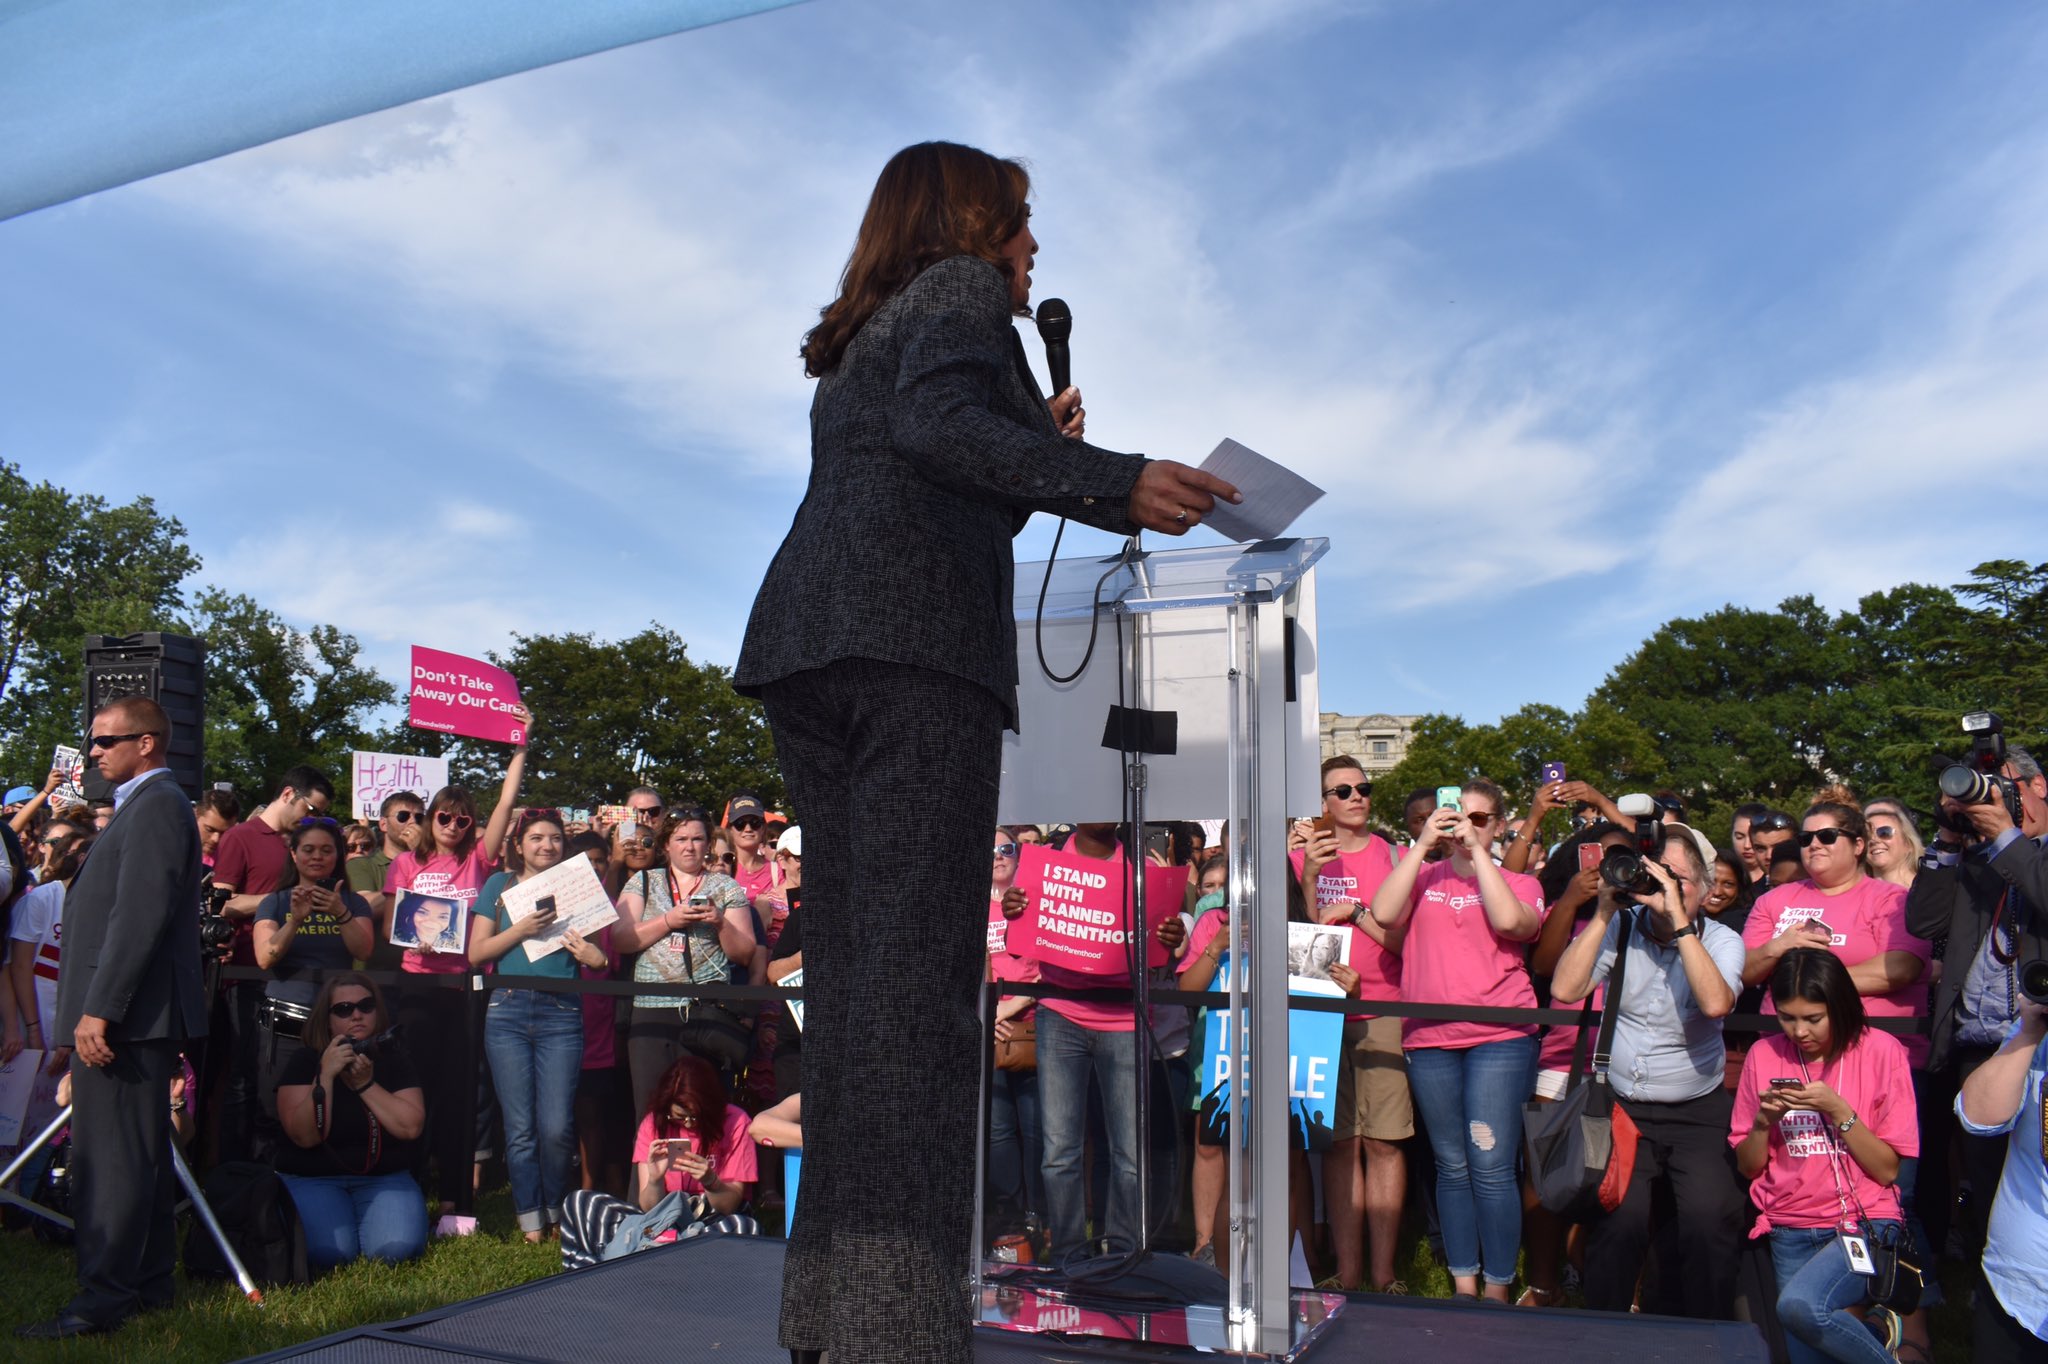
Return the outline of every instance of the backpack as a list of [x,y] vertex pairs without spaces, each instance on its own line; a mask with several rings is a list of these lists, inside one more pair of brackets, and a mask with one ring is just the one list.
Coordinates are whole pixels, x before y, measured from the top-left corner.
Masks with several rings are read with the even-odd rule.
[[[223,1162],[208,1173],[202,1184],[205,1199],[249,1274],[261,1286],[310,1283],[303,1228],[286,1186],[271,1167],[251,1161]],[[233,1279],[233,1271],[202,1220],[195,1220],[186,1235],[184,1265],[188,1278]]]

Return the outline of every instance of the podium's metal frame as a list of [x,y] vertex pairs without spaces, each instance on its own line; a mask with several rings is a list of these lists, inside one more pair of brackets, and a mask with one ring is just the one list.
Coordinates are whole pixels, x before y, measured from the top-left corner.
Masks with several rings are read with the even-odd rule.
[[[1221,618],[1223,741],[1184,755],[1189,767],[1162,783],[1162,759],[1145,759],[1151,775],[1142,794],[1149,820],[1192,818],[1222,810],[1229,823],[1231,960],[1248,966],[1228,973],[1233,1017],[1249,1024],[1231,1029],[1229,1349],[1273,1356],[1288,1355],[1296,1345],[1289,1279],[1288,1194],[1288,994],[1285,913],[1253,911],[1281,904],[1287,882],[1285,816],[1319,804],[1319,749],[1312,746],[1316,715],[1314,566],[1328,550],[1326,539],[1293,539],[1243,546],[1205,547],[1061,562],[1039,613],[1044,563],[1018,565],[1016,587],[1024,730],[1006,749],[1002,821],[1119,819],[1123,792],[1120,777],[1056,796],[1022,760],[1044,742],[1032,729],[1050,723],[1071,754],[1100,740],[1103,696],[1115,699],[1116,668],[1125,667],[1133,705],[1152,706],[1165,680],[1146,666],[1153,635],[1172,614],[1202,608]],[[1125,617],[1128,659],[1099,646],[1087,676],[1062,689],[1038,675],[1035,630],[1063,625],[1057,669],[1079,660],[1073,643],[1099,611]],[[1113,637],[1113,621],[1101,619],[1104,643]]]

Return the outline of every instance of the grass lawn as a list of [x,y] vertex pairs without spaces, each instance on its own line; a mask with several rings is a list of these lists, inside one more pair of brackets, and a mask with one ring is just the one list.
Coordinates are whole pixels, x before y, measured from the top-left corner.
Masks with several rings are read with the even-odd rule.
[[138,1316],[117,1333],[65,1343],[26,1342],[14,1338],[15,1326],[55,1315],[76,1289],[70,1248],[45,1245],[24,1229],[0,1235],[8,1288],[0,1314],[0,1358],[31,1364],[98,1361],[224,1361],[281,1348],[353,1326],[400,1317],[548,1276],[560,1267],[559,1249],[551,1244],[528,1246],[517,1234],[508,1191],[502,1190],[479,1200],[480,1234],[432,1241],[423,1259],[394,1267],[360,1261],[303,1287],[266,1288],[262,1307],[251,1306],[232,1284],[180,1281],[178,1305],[168,1310]]
[[[24,1229],[0,1234],[8,1289],[0,1315],[0,1358],[30,1364],[117,1361],[228,1361],[306,1341],[354,1326],[397,1318],[545,1277],[559,1269],[559,1250],[553,1245],[528,1246],[517,1235],[508,1191],[502,1188],[479,1199],[479,1235],[432,1241],[422,1260],[394,1267],[358,1262],[304,1287],[266,1289],[263,1307],[250,1306],[231,1284],[182,1282],[176,1307],[137,1317],[116,1334],[60,1344],[23,1342],[13,1337],[15,1326],[53,1315],[70,1297],[76,1284],[70,1249],[45,1245]],[[1944,1278],[1951,1304],[1935,1310],[1933,1326],[1938,1364],[1969,1364],[1968,1269],[1951,1265]],[[1399,1268],[1414,1294],[1448,1298],[1452,1285],[1419,1236]]]

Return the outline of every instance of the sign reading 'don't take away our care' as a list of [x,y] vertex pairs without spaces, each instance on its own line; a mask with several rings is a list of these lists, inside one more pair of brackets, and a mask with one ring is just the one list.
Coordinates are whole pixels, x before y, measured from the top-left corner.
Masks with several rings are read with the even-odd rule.
[[510,673],[482,661],[415,645],[412,650],[408,722],[413,727],[514,745],[525,743],[526,731],[517,683]]

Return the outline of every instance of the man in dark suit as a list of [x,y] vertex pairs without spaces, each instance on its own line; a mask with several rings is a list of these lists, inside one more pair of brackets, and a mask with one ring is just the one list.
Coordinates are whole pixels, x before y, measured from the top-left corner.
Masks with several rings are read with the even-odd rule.
[[[810,486],[756,600],[734,682],[763,701],[805,844],[805,1206],[786,1257],[781,1338],[800,1364],[829,1349],[833,1364],[968,1364],[973,1343],[967,1303],[979,1038],[977,1014],[1003,729],[1018,722],[1012,538],[1038,510],[1118,531],[1185,532],[1234,488],[1196,469],[1084,444],[1078,391],[1044,399],[1031,376],[1011,318],[1027,306],[1033,238],[1022,166],[967,148],[932,142],[901,151],[882,172],[838,298],[805,341],[806,371],[817,377]],[[915,856],[903,856],[904,828],[926,836]]]
[[88,758],[114,786],[115,812],[67,894],[54,1045],[75,1047],[70,1068],[78,1292],[58,1317],[21,1328],[24,1337],[59,1338],[113,1330],[136,1311],[168,1306],[173,1294],[175,1184],[169,1095],[182,1041],[206,1032],[198,927],[201,865],[196,821],[190,804],[166,772],[170,724],[161,706],[145,697],[113,701],[94,716]]

